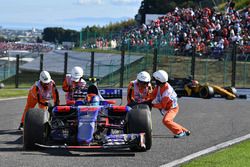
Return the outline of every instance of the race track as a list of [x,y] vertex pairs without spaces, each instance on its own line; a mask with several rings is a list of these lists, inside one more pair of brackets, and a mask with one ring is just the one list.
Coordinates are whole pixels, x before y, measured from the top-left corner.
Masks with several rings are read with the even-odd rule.
[[163,126],[161,122],[162,117],[158,110],[152,110],[153,132],[153,143],[150,151],[133,153],[128,150],[114,151],[80,151],[56,150],[24,151],[22,149],[22,133],[17,130],[26,99],[21,99],[5,101],[0,101],[0,161],[1,167],[18,166],[54,167],[58,166],[62,167],[65,166],[105,166],[113,167],[117,166],[122,167],[128,166],[149,167],[154,167],[159,166],[212,146],[250,133],[250,122],[249,124],[250,113],[249,100],[236,100],[230,101],[223,99],[212,99],[208,100],[195,98],[179,98],[180,111],[175,120],[192,131],[191,136],[180,139],[174,139],[172,134]]

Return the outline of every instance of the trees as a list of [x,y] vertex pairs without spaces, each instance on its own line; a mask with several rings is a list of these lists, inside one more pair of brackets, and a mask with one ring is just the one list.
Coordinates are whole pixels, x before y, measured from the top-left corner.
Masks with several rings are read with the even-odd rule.
[[7,40],[2,36],[0,36],[0,42],[5,42]]
[[[96,25],[92,26],[87,26],[81,30],[83,35],[83,40],[89,40],[93,39],[94,40],[99,37],[111,38],[110,34],[111,35],[117,35],[117,33],[121,33],[123,30],[133,26],[137,24],[136,23],[135,20],[131,19],[129,20],[116,23],[111,23],[106,26],[101,27]],[[70,42],[75,42],[75,46],[79,46],[80,40],[80,32],[73,30],[66,30],[60,27],[48,27],[43,30],[42,37],[43,40],[49,42],[60,44],[65,41]]]
[[59,27],[47,27],[49,28],[45,28],[42,34],[43,41],[44,40],[49,42],[58,43],[60,44],[64,41],[79,43],[79,32],[78,32],[74,30],[64,30],[63,28]]

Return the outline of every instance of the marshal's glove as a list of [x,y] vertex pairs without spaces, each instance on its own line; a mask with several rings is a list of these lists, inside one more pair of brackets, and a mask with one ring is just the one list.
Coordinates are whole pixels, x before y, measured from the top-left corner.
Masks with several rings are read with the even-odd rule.
[[129,105],[133,106],[137,104],[138,104],[135,100],[131,99],[131,103],[130,101]]
[[157,99],[156,97],[151,103],[153,104],[157,104],[160,103]]

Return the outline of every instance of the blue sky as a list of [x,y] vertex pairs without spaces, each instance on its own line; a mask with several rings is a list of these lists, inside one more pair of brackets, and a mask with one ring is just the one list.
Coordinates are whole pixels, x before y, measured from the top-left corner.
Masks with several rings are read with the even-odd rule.
[[134,17],[137,13],[140,6],[142,0],[0,0],[0,25],[3,28],[22,29],[26,29],[37,28],[42,29],[46,27],[61,27],[66,29],[70,29],[79,30],[83,27],[95,25],[103,26],[108,24],[129,19]]

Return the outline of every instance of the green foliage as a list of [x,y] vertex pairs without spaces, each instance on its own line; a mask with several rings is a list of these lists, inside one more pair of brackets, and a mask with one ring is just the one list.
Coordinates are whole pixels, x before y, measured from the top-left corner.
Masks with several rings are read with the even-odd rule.
[[0,36],[0,42],[5,42],[7,40],[2,36]]
[[39,37],[37,37],[36,40],[37,43],[42,43],[42,39]]
[[243,9],[247,7],[247,6],[250,7],[250,3],[249,0],[235,0],[236,4],[235,8],[236,6],[236,9]]
[[82,32],[85,34],[89,33],[90,34],[96,33],[96,36],[100,36],[98,35],[112,32],[118,32],[122,31],[122,30],[130,27],[136,25],[136,23],[134,19],[130,19],[126,21],[123,21],[115,23],[110,23],[106,26],[101,27],[99,26],[93,26],[91,27],[87,26],[86,28],[82,28]]
[[63,28],[59,27],[47,27],[49,28],[45,28],[42,34],[43,38],[43,40],[50,42],[57,43],[61,44],[63,41],[79,43],[79,32],[78,32],[74,30],[64,30]]
[[[235,9],[237,10],[241,10],[246,8],[250,6],[250,4],[249,0],[235,0],[233,1],[237,4],[235,4]],[[223,11],[225,8],[226,2],[228,1],[224,1],[218,4],[220,5],[217,6],[219,10],[219,11]]]
[[[100,37],[105,36],[105,38],[106,38],[114,33],[113,35],[119,33],[125,29],[136,25],[136,23],[134,19],[130,19],[128,20],[115,23],[111,23],[106,26],[101,27],[96,25],[92,26],[88,26],[84,28],[82,28],[82,33],[84,34],[83,39],[87,39],[91,40],[92,39],[96,39],[96,37]],[[49,42],[60,44],[65,41],[70,42],[75,42],[76,46],[79,46],[80,34],[80,32],[73,30],[66,30],[60,27],[48,27],[43,30],[42,37],[43,35],[42,39]]]
[[129,19],[129,20],[116,23],[111,23],[108,25],[104,27],[104,31],[109,32],[116,32],[121,30],[124,29],[128,28],[135,25],[136,23],[134,19]]

